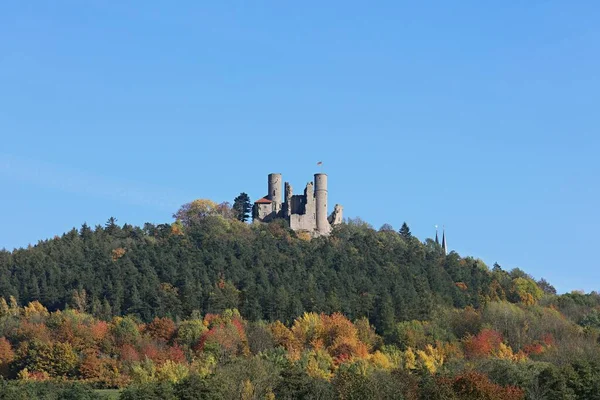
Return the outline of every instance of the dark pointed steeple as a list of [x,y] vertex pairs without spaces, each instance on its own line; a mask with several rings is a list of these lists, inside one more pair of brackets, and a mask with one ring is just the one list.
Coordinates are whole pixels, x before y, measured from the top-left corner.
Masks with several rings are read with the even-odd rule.
[[442,243],[441,245],[443,249],[445,255],[447,255],[448,251],[447,250],[447,245],[445,235],[445,228],[443,228],[443,232]]
[[439,226],[435,225],[436,231],[435,238],[435,242],[438,246],[439,245],[438,232],[438,227]]

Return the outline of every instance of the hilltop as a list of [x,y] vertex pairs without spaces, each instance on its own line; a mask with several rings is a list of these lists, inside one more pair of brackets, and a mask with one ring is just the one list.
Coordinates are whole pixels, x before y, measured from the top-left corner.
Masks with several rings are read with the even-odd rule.
[[289,229],[283,220],[269,224],[249,225],[221,214],[193,218],[171,224],[135,226],[127,225],[120,226],[111,218],[104,227],[83,226],[29,248],[0,253],[0,291],[7,300],[12,295],[21,305],[37,299],[50,310],[75,308],[101,318],[132,314],[147,322],[157,317],[185,318],[195,311],[217,313],[229,308],[236,308],[249,320],[290,321],[306,312],[341,312],[350,318],[367,317],[383,334],[399,321],[428,318],[436,306],[479,307],[482,303],[497,300],[532,303],[541,298],[543,292],[533,280],[520,270],[506,272],[497,267],[492,271],[482,261],[452,253],[445,256],[441,247],[429,239],[422,243],[408,232],[399,233],[389,227],[376,231],[360,220],[351,220],[335,228],[330,237],[310,239]]
[[452,252],[448,255],[435,240],[415,238],[405,223],[398,232],[387,224],[377,231],[359,218],[336,225],[329,236],[312,237],[290,229],[285,220],[252,225],[239,221],[233,209],[203,199],[181,207],[174,223],[119,226],[113,217],[103,226],[83,226],[29,248],[0,252],[0,377],[0,395],[4,398],[100,398],[90,388],[123,389],[120,399],[270,398],[411,399],[598,399],[600,375],[600,295],[575,293],[558,296],[548,281],[535,279],[519,269],[506,271],[496,264],[491,269],[479,260]]

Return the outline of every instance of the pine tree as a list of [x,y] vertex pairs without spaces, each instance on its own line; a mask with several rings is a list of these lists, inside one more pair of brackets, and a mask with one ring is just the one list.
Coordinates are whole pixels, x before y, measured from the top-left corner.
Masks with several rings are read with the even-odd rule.
[[106,232],[112,235],[113,234],[118,230],[117,219],[113,217],[110,217],[105,224],[105,228]]
[[91,228],[86,224],[88,223],[84,223],[81,228],[80,233],[81,238],[85,240],[89,240],[92,236],[92,232]]
[[243,222],[245,222],[248,220],[252,206],[251,205],[250,198],[247,193],[242,192],[241,194],[234,199],[233,209],[237,219]]
[[405,221],[402,225],[402,226],[399,231],[400,235],[404,238],[406,239],[410,239],[412,236],[412,235],[408,226],[406,222]]

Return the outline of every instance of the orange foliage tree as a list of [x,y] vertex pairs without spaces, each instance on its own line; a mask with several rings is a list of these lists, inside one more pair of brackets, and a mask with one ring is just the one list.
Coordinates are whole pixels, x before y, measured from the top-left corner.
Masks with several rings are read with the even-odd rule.
[[468,358],[477,358],[486,357],[492,354],[493,351],[498,350],[503,340],[502,335],[497,331],[490,329],[483,329],[480,333],[475,336],[470,336],[465,339],[464,342],[465,353]]
[[297,318],[290,330],[278,321],[271,325],[271,330],[276,344],[283,346],[290,352],[290,356],[297,359],[303,350],[325,350],[338,363],[355,358],[367,358],[369,347],[359,338],[359,332],[365,338],[376,342],[376,338],[370,330],[370,326],[361,325],[362,332],[349,320],[339,312],[330,315],[311,313],[304,313],[302,317]]
[[4,337],[0,337],[0,374],[6,377],[8,374],[9,368],[15,357],[15,354],[9,341]]
[[176,330],[175,323],[169,318],[160,318],[156,317],[152,322],[146,325],[145,332],[149,334],[153,338],[165,342],[169,342],[172,338]]
[[237,310],[226,310],[221,316],[213,314],[206,314],[204,323],[209,327],[208,331],[204,332],[201,337],[195,348],[196,351],[205,351],[214,353],[222,357],[229,357],[237,355],[245,355],[249,354],[249,349],[243,321]]
[[459,398],[465,400],[520,400],[524,399],[524,393],[522,389],[514,386],[502,386],[491,382],[487,376],[483,374],[475,372],[468,372],[457,377],[450,381],[446,380],[444,383],[448,384]]

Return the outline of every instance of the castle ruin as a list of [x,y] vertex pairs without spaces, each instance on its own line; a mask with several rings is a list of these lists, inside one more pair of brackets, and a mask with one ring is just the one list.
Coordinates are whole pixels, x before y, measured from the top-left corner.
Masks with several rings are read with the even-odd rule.
[[314,181],[307,184],[303,195],[293,195],[293,187],[286,181],[284,185],[284,193],[285,197],[282,202],[282,175],[278,173],[268,174],[268,194],[254,203],[253,210],[253,222],[268,222],[278,219],[284,219],[288,221],[291,229],[295,231],[304,231],[316,236],[329,235],[333,226],[342,223],[342,205],[336,204],[332,213],[328,216],[328,205],[327,174],[319,173],[314,175]]

